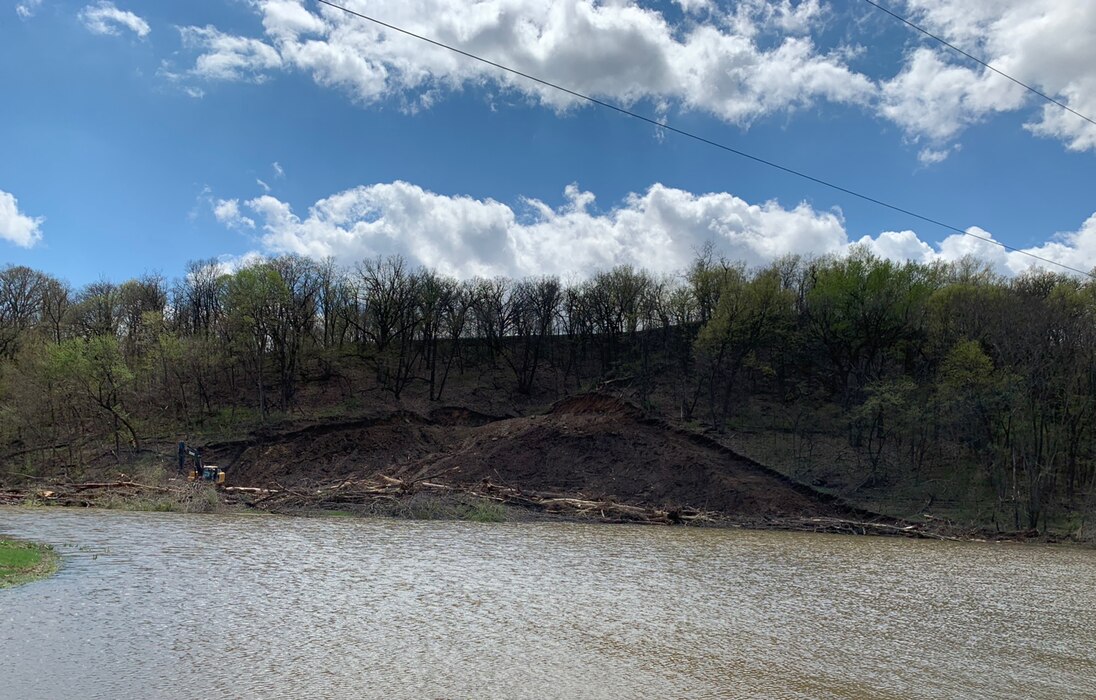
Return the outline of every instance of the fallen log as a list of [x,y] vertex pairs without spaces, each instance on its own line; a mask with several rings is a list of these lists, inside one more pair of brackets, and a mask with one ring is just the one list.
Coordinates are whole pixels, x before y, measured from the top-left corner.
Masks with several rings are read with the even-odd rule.
[[142,490],[149,490],[163,493],[172,492],[181,494],[182,490],[156,486],[129,481],[119,481],[117,482],[92,482],[68,485],[64,488],[70,488],[77,491],[81,491],[101,489],[126,489],[130,488]]
[[915,538],[948,541],[963,541],[959,538],[943,534],[924,527],[919,524],[906,524],[860,521],[836,518],[813,517],[815,518],[778,518],[767,520],[766,525],[773,529],[779,529],[815,532],[826,532],[838,534],[866,534],[870,532]]
[[276,484],[277,490],[234,486],[225,490],[250,507],[303,509],[353,505],[368,506],[381,503],[397,504],[417,493],[431,491],[451,496],[487,500],[506,505],[555,514],[617,522],[664,524],[697,524],[716,521],[716,515],[693,509],[671,510],[620,503],[611,500],[561,495],[557,492],[533,493],[484,481],[474,485],[450,484],[425,479],[407,480],[382,474],[367,480],[344,479],[336,483],[318,486],[307,490]]

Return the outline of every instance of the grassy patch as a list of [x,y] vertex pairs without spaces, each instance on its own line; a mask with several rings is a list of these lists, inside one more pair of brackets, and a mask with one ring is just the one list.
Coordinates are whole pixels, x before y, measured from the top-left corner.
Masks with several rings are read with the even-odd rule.
[[484,522],[488,523],[503,522],[507,519],[507,512],[506,508],[503,504],[492,501],[481,500],[463,507],[459,513],[461,519],[477,522]]
[[105,494],[93,503],[98,507],[117,510],[149,512],[204,513],[221,512],[224,508],[215,486],[202,482],[183,485],[180,489],[166,493],[124,493],[114,492]]
[[58,568],[59,558],[52,548],[47,545],[0,539],[0,589],[25,583],[52,575]]
[[349,510],[327,509],[321,509],[311,514],[317,517],[336,518],[350,518],[357,517],[355,513]]

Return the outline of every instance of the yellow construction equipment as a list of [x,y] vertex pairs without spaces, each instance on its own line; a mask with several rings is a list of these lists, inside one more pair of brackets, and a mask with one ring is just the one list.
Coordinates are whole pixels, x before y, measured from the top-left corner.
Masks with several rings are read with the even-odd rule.
[[211,465],[204,465],[199,469],[193,469],[188,472],[188,481],[194,482],[199,481],[211,482],[218,486],[224,486],[225,482],[225,472],[217,466]]
[[[214,465],[203,464],[201,448],[193,449],[187,446],[185,442],[178,442],[178,465],[180,470],[186,472],[188,481],[193,482],[202,481],[212,483],[219,487],[223,487],[225,483],[225,471]],[[192,458],[192,464],[188,468],[186,464],[188,456]]]

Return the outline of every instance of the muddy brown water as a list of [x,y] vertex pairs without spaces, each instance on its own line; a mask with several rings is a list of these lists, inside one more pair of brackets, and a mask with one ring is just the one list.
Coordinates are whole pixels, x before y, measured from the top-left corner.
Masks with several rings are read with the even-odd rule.
[[510,524],[154,514],[0,508],[0,533],[50,542],[63,554],[64,569],[52,579],[0,592],[0,698],[680,698],[1096,698],[1096,552],[1084,549],[1000,544],[963,544],[789,533],[542,523]]

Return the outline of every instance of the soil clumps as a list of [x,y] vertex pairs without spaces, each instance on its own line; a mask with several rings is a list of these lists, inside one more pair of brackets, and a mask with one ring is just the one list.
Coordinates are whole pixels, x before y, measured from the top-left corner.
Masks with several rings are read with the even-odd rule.
[[828,496],[797,483],[701,435],[690,433],[645,416],[639,407],[605,394],[585,394],[558,402],[542,415],[502,418],[455,407],[436,409],[425,415],[408,412],[259,433],[246,440],[209,445],[206,449],[207,460],[224,468],[234,486],[268,488],[276,484],[300,489],[346,480],[388,476],[410,484],[422,481],[465,487],[488,483],[518,492],[553,495],[650,508],[712,512],[743,522],[763,522],[766,518],[859,517],[864,515]]

